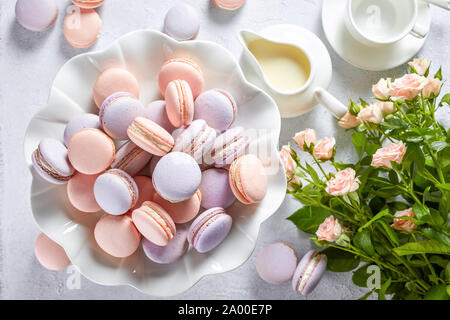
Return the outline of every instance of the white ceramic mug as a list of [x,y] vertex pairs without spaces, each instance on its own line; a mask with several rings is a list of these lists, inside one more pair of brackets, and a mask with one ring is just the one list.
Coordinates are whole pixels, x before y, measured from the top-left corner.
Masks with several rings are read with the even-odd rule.
[[347,0],[347,12],[345,16],[345,23],[348,30],[353,37],[360,42],[370,46],[379,46],[394,43],[402,39],[409,34],[419,38],[424,38],[427,34],[427,29],[417,23],[418,9],[418,0]]

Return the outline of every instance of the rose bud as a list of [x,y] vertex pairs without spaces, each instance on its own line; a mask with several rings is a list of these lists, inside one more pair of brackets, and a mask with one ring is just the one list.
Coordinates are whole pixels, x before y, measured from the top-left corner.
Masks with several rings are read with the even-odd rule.
[[429,68],[431,63],[432,62],[425,58],[416,58],[412,61],[408,62],[408,64],[414,72],[415,71],[418,75],[423,76],[427,73],[427,72]]
[[383,118],[382,110],[381,110],[380,106],[376,104],[372,104],[367,107],[362,109],[359,113],[357,117],[357,119],[361,122],[369,122],[377,124],[379,124],[382,122]]
[[402,162],[407,149],[403,142],[393,143],[383,148],[379,148],[373,156],[372,160],[371,165],[375,167],[379,167],[392,168],[391,161],[398,163]]
[[381,78],[376,84],[372,86],[372,92],[376,98],[383,100],[386,100],[390,98],[389,92],[390,88],[391,80],[390,78],[386,79]]
[[328,160],[332,158],[333,157],[335,144],[336,142],[334,137],[329,137],[331,138],[324,138],[318,141],[314,148],[313,153],[316,158],[316,159],[323,160]]
[[[393,222],[392,226],[394,229],[402,231],[409,232],[413,231],[416,227],[416,225],[413,220],[401,219],[395,219],[394,217],[394,224]],[[394,216],[397,217],[415,217],[412,208],[411,208],[401,211],[397,211]]]
[[423,88],[422,93],[423,97],[427,99],[430,98],[434,93],[434,97],[437,97],[439,95],[441,87],[441,82],[439,79],[435,78],[431,79],[429,79],[429,81],[427,85]]
[[307,128],[308,129],[306,129],[295,134],[294,139],[301,150],[304,150],[304,147],[305,143],[308,148],[309,148],[311,144],[315,143],[317,139],[315,130]]
[[392,100],[398,100],[402,101],[407,100],[411,100],[421,93],[422,89],[428,84],[429,80],[426,78],[417,74],[407,74],[402,77],[397,79],[391,84],[391,88],[389,91],[390,97],[391,95]]
[[316,237],[317,235],[318,240],[324,240],[329,242],[333,242],[337,240],[345,230],[345,228],[340,224],[338,220],[333,217],[335,216],[328,216],[324,221],[319,227],[316,232]]
[[335,175],[335,177],[331,178],[327,183],[326,192],[333,196],[342,196],[355,191],[359,188],[360,183],[359,179],[355,177],[355,171],[351,168],[347,168],[344,170],[338,171]]

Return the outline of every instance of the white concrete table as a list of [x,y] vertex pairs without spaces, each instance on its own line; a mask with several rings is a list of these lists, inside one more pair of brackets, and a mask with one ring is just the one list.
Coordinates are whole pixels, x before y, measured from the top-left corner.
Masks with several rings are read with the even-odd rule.
[[[31,177],[24,160],[22,146],[25,130],[33,115],[46,104],[52,81],[60,67],[70,58],[87,50],[74,49],[67,44],[62,34],[62,23],[66,7],[71,4],[71,0],[58,0],[60,13],[55,25],[48,31],[40,33],[29,32],[16,23],[14,16],[15,0],[1,0],[0,5],[0,228],[0,298],[39,299],[144,299],[152,298],[129,287],[106,287],[95,284],[86,279],[81,278],[81,289],[70,290],[66,284],[69,275],[65,271],[51,272],[43,269],[35,259],[33,251],[34,242],[39,232],[32,217],[29,199]],[[249,0],[241,10],[230,12],[219,10],[207,0],[185,0],[200,9],[201,25],[199,39],[217,42],[239,57],[241,50],[236,34],[241,29],[259,30],[271,24],[287,23],[298,24],[316,33],[327,44],[333,63],[333,79],[329,90],[344,102],[350,98],[369,97],[371,84],[383,77],[402,74],[406,69],[405,65],[389,72],[366,72],[351,66],[336,55],[325,39],[320,20],[321,0]],[[293,224],[285,219],[301,205],[288,197],[279,210],[262,225],[255,252],[248,261],[234,271],[204,278],[188,291],[173,298],[184,299],[306,299],[291,290],[290,282],[279,286],[270,285],[260,280],[255,271],[254,262],[255,254],[264,246],[278,240],[286,241],[292,244],[301,256],[313,245]],[[136,29],[148,28],[162,30],[164,14],[177,0],[135,0],[131,1],[109,0],[98,10],[103,22],[103,32],[97,43],[90,50],[104,47],[121,35]],[[349,135],[335,125],[335,121],[325,109],[320,106],[302,117],[282,121],[281,144],[286,144],[294,133],[306,127],[316,128],[319,136],[337,136],[338,158],[348,160],[354,156],[351,149]],[[430,35],[425,46],[419,54],[443,65],[444,77],[450,76],[449,54],[450,50],[450,14],[438,8],[432,8],[433,18]],[[363,295],[365,291],[352,285],[351,273],[341,274],[327,272],[314,292],[307,299],[354,299]],[[449,113],[442,115],[448,121]],[[444,90],[450,91],[447,83]]]

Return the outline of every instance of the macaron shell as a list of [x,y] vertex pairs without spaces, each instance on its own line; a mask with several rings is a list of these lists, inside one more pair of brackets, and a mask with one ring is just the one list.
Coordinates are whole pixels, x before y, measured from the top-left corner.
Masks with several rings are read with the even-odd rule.
[[[151,154],[158,156],[163,156],[169,152],[172,148],[174,144],[173,136],[163,128],[154,122],[146,118],[142,117],[137,117],[129,127],[127,132],[128,136],[135,144]],[[136,131],[132,126],[134,125],[137,126],[146,132],[150,136],[159,141],[163,142],[165,150],[163,149],[154,142],[140,132]]]
[[[142,208],[137,208],[132,213],[132,218],[135,225],[141,234],[148,240],[157,245],[162,246],[166,246],[170,241],[165,231],[159,223],[155,221],[155,219],[151,217],[149,213],[145,212]],[[175,224],[173,222],[170,216],[162,207],[157,204],[153,202],[144,202],[143,206],[144,205],[149,203],[153,210],[155,211],[167,221],[170,223],[174,230],[176,230]]]
[[267,191],[268,180],[261,161],[256,156],[249,154],[236,159],[230,167],[229,179],[232,190],[238,200],[246,204],[259,202],[264,198]]
[[73,4],[81,8],[96,8],[102,5],[105,1],[106,0],[72,0]]
[[36,257],[41,265],[47,269],[54,271],[58,271],[63,269],[69,265],[70,261],[62,247],[47,236],[43,232],[36,238],[34,249]]
[[[299,292],[303,295],[306,295],[313,291],[319,282],[323,275],[326,269],[327,261],[327,257],[323,254],[319,254],[320,258],[317,264],[309,277],[305,286],[304,287],[302,292]],[[316,251],[310,250],[303,256],[298,265],[292,279],[292,287],[294,291],[297,291],[297,288],[300,277],[302,277],[306,269],[311,262],[311,260]]]
[[196,10],[191,6],[187,4],[183,3],[179,3],[172,7],[166,14],[164,22],[164,29],[165,33],[177,40],[181,41],[194,39],[197,35],[200,29],[199,18]]
[[99,175],[100,174],[92,175],[86,175],[78,172],[68,181],[67,188],[67,194],[70,202],[77,210],[88,213],[96,212],[102,210],[98,204],[95,199],[94,192],[94,184]]
[[[228,214],[222,213],[213,217],[207,224],[202,226],[198,232],[192,244],[196,250],[200,253],[208,252],[212,250],[218,246],[226,238],[228,234],[231,229],[232,223],[232,218]],[[193,223],[190,230],[198,223],[202,220],[200,215]]]
[[173,239],[165,246],[160,246],[156,245],[148,240],[144,238],[142,241],[142,245],[144,252],[148,258],[154,262],[161,264],[168,264],[173,263],[179,260],[187,252],[189,245],[187,238],[188,231],[188,227],[185,223],[184,225],[177,225],[177,230],[175,235]]
[[114,216],[105,213],[98,221],[94,229],[94,236],[97,243],[103,251],[117,258],[124,258],[133,254],[138,248],[141,240],[141,236],[128,215]]
[[165,96],[167,87],[170,82],[174,80],[183,80],[187,81],[192,91],[193,96],[194,100],[203,90],[204,86],[204,81],[203,74],[200,68],[196,63],[189,59],[185,58],[175,58],[170,60],[166,61],[161,68],[158,77],[158,82],[161,93]]
[[154,197],[155,192],[151,178],[150,178],[146,176],[135,176],[134,179],[139,191],[139,195],[138,199],[134,208],[135,209],[140,207],[144,201],[152,201]]
[[153,156],[148,166],[148,170],[149,170],[148,172],[150,176],[152,176],[155,168],[157,164],[161,158],[162,157],[157,156]]
[[234,123],[236,112],[236,103],[230,94],[223,90],[217,89],[213,89],[204,92],[197,97],[195,101],[195,110],[194,119],[204,119],[208,124],[210,126],[222,132],[230,127]]
[[234,127],[227,130],[219,136],[217,138],[214,143],[210,156],[206,158],[208,164],[214,164],[215,167],[220,168],[230,165],[236,159],[245,153],[247,147],[249,144],[250,140],[243,127]]
[[93,98],[96,105],[100,108],[106,98],[112,94],[116,92],[128,92],[134,96],[134,97],[139,98],[139,84],[135,76],[128,71],[124,69],[120,68],[108,68],[99,75],[94,85],[93,94]]
[[297,266],[297,256],[294,249],[286,243],[281,242],[277,242],[267,246],[260,251],[257,256],[255,262],[257,272],[260,277],[265,281],[272,284],[280,284],[292,279]]
[[243,5],[245,4],[246,0],[214,0],[214,3],[219,7],[223,9],[230,10],[235,10],[239,8]]
[[76,170],[85,174],[97,174],[107,169],[113,161],[115,156],[115,146],[112,140],[103,132],[97,129],[83,129],[73,135],[69,141],[68,148],[68,156],[71,163]]
[[171,134],[175,129],[175,128],[170,122],[167,115],[166,108],[166,102],[163,100],[156,100],[158,101],[154,101],[147,106],[144,111],[144,117],[145,117],[155,122],[162,127]]
[[165,95],[166,101],[166,110],[170,123],[175,127],[186,126],[192,123],[194,112],[194,102],[191,89],[186,81],[182,80],[174,80],[168,84]]
[[78,9],[68,13],[65,18],[63,24],[63,32],[66,39],[68,43],[74,47],[79,48],[85,48],[90,46],[97,41],[101,30],[102,24],[101,20],[99,16],[95,10],[91,9],[85,9],[81,8],[78,13]]
[[115,159],[111,165],[111,167],[123,170],[132,176],[134,176],[145,167],[150,160],[152,155],[147,152],[134,144],[134,142],[128,141],[119,148],[116,153]]
[[202,172],[202,179],[200,184],[199,189],[202,195],[201,204],[202,208],[209,209],[215,207],[221,207],[225,209],[230,206],[235,202],[236,198],[233,193],[230,186],[229,182],[228,171],[224,169],[212,168]]
[[57,19],[59,10],[57,4],[55,0],[17,0],[15,7],[15,15],[17,20],[23,27],[32,31],[42,31],[48,29]]
[[93,114],[89,113],[84,113],[72,119],[67,125],[64,131],[64,142],[67,147],[69,141],[73,134],[81,130],[86,128],[90,128],[101,129],[101,127],[98,115]]
[[168,201],[164,199],[158,194],[154,193],[153,197],[153,201],[157,203],[166,210],[166,211],[171,217],[175,223],[185,223],[190,221],[196,217],[199,212],[200,208],[201,195],[199,191],[189,199],[181,202],[173,203]]

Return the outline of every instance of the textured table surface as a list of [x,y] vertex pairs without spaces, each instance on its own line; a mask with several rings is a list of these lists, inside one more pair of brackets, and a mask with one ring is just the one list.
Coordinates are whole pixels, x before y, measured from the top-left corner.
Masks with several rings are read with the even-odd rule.
[[[178,0],[135,0],[131,1],[109,0],[100,8],[99,13],[103,21],[103,31],[98,43],[86,50],[74,49],[67,44],[62,33],[62,23],[66,7],[70,5],[70,0],[58,0],[60,11],[56,24],[48,31],[40,33],[29,32],[16,23],[14,16],[14,0],[1,0],[0,8],[0,299],[147,299],[152,298],[126,286],[112,287],[99,286],[82,277],[80,289],[68,289],[66,282],[69,276],[67,272],[51,272],[42,268],[36,260],[33,253],[34,242],[39,232],[32,217],[29,199],[31,176],[24,161],[22,147],[25,130],[30,120],[39,109],[45,106],[52,81],[60,67],[70,58],[85,51],[102,48],[121,35],[137,29],[148,28],[161,30],[165,11]],[[258,30],[272,24],[287,23],[298,24],[316,33],[326,44],[333,62],[333,79],[329,90],[343,101],[353,98],[370,96],[370,86],[381,77],[400,75],[406,70],[405,66],[386,72],[368,72],[352,67],[335,54],[327,42],[321,26],[320,14],[321,0],[248,0],[246,5],[238,11],[230,12],[219,10],[207,0],[185,0],[199,9],[201,18],[201,28],[199,39],[218,42],[239,58],[241,48],[236,36],[240,29]],[[289,283],[278,286],[269,285],[257,277],[254,265],[255,254],[264,246],[278,240],[286,241],[292,244],[300,255],[309,250],[311,243],[293,224],[285,220],[300,204],[287,197],[279,210],[262,225],[255,251],[248,261],[238,268],[228,273],[206,277],[189,290],[174,299],[305,299],[291,290]],[[349,160],[355,155],[351,152],[349,135],[339,128],[326,110],[319,106],[302,117],[283,121],[280,144],[285,144],[295,132],[308,127],[316,128],[319,136],[336,136],[338,141],[338,158]],[[445,77],[450,75],[449,48],[450,13],[438,8],[432,8],[432,18],[431,32],[425,46],[419,54],[443,65]],[[314,292],[307,299],[352,299],[360,297],[365,292],[351,284],[351,273],[339,274],[327,272]],[[448,123],[449,113],[441,115]]]

